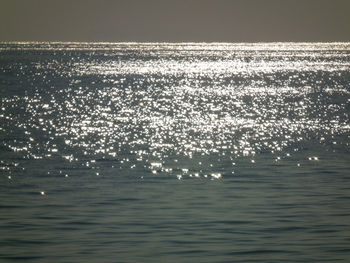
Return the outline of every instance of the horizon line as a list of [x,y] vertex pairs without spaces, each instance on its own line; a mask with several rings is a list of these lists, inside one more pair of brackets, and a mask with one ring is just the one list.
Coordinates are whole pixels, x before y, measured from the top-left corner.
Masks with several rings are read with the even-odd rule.
[[287,44],[285,43],[294,44],[350,44],[350,41],[310,41],[262,41],[252,42],[254,41],[243,42],[209,41],[196,41],[198,42],[190,41],[169,42],[163,41],[119,41],[115,42],[105,41],[31,41],[33,40],[27,41],[16,41],[18,40],[10,41],[1,41],[0,39],[0,44],[105,44],[109,45],[116,44]]

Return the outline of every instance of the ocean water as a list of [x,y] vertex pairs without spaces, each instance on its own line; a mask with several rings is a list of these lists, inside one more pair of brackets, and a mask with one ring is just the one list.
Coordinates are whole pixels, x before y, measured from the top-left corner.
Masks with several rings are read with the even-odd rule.
[[281,262],[350,262],[350,43],[260,43],[256,44],[194,43],[173,44],[166,43],[2,43],[0,49],[0,262]]

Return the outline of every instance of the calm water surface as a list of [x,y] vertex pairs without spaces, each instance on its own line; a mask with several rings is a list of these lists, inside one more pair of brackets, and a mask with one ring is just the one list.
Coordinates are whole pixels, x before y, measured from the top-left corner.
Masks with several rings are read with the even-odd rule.
[[0,262],[349,262],[350,256],[350,51],[350,43],[193,44],[95,43],[2,43],[0,49]]

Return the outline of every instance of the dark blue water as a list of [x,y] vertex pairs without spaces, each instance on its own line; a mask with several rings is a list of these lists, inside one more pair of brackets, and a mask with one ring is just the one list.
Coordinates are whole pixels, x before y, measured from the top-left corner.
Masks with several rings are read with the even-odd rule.
[[87,43],[0,43],[0,262],[349,262],[350,258],[350,118],[350,43],[195,44]]

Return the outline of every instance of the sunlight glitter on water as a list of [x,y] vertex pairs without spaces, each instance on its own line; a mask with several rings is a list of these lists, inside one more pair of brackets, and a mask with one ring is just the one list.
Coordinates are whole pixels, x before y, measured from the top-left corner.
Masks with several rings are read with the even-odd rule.
[[[251,156],[263,152],[280,152],[289,147],[298,150],[303,142],[314,136],[323,138],[321,142],[326,144],[336,136],[349,131],[349,113],[346,109],[349,103],[349,92],[344,79],[350,64],[347,44],[284,44],[280,43],[247,45],[227,44],[155,44],[70,44],[64,48],[58,44],[32,43],[22,46],[22,50],[56,50],[65,56],[49,57],[30,64],[19,64],[22,74],[22,82],[35,86],[23,96],[2,96],[1,117],[4,123],[2,130],[7,135],[13,126],[24,136],[22,140],[6,140],[3,145],[15,152],[22,153],[25,158],[61,158],[70,162],[80,162],[88,167],[90,158],[106,158],[118,160],[121,164],[131,162],[132,168],[138,162],[150,163],[153,173],[165,172],[152,164],[165,162],[175,156],[191,159],[195,156],[206,156],[215,155],[232,160],[240,156]],[[20,50],[21,44],[3,45],[2,50]],[[3,73],[15,69],[11,66],[2,68]]]

